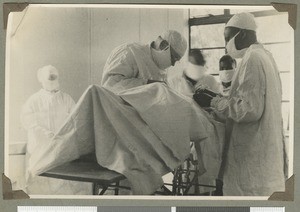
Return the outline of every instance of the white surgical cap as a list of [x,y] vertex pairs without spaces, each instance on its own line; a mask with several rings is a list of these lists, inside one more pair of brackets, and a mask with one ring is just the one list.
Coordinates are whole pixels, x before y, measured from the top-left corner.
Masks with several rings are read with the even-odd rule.
[[40,83],[41,81],[41,83],[48,79],[49,75],[52,74],[56,75],[58,78],[58,70],[54,67],[50,65],[46,65],[48,66],[45,66],[41,68],[37,71],[37,77]]
[[184,55],[187,48],[187,42],[185,38],[178,32],[174,30],[169,30],[165,32],[160,36],[165,40],[168,41],[168,42],[176,52],[178,54],[182,57]]
[[235,14],[228,22],[225,27],[235,27],[241,29],[251,30],[255,31],[257,27],[257,26],[255,22],[253,14],[249,13],[237,13],[239,14]]

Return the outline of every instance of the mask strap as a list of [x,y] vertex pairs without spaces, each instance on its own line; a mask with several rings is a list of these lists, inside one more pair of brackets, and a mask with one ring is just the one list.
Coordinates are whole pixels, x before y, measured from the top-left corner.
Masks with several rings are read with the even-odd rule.
[[239,33],[240,35],[241,30],[241,28],[238,33],[233,37],[236,37]]
[[231,40],[235,39],[237,35],[241,32],[241,28],[239,31],[239,32],[236,33],[228,42]]

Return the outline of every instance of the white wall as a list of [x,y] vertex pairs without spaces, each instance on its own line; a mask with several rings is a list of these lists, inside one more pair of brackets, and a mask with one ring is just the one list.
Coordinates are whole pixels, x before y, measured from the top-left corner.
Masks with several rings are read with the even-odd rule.
[[123,43],[130,42],[136,42],[140,40],[139,31],[139,13],[140,15],[139,9],[91,9],[91,48],[92,80],[92,84],[100,84],[102,75],[103,68],[108,57],[111,51],[116,47]]
[[[173,9],[149,9],[151,8],[136,9],[130,8],[132,9],[91,9],[91,61],[92,67],[91,71],[93,84],[100,84],[103,69],[106,60],[112,50],[116,47],[127,42],[139,42],[147,44],[154,40],[162,32],[169,29],[174,29],[184,34],[187,39],[188,37],[188,27],[187,10]],[[178,65],[175,69],[180,67]]]
[[69,9],[65,8],[55,9],[43,9],[29,8],[21,22],[17,19],[13,24],[17,30],[14,35],[10,39],[11,47],[10,62],[10,68],[9,72],[10,78],[8,87],[9,91],[9,105],[10,111],[9,115],[10,125],[10,141],[15,142],[26,139],[26,133],[20,124],[20,113],[21,107],[29,96],[41,88],[37,80],[36,75],[37,70],[44,65],[51,64],[58,68],[60,72],[61,88],[71,94],[73,98],[78,99],[82,92],[89,84],[89,78],[86,73],[89,69],[89,57],[88,34],[89,27],[88,22],[88,11],[80,9]]

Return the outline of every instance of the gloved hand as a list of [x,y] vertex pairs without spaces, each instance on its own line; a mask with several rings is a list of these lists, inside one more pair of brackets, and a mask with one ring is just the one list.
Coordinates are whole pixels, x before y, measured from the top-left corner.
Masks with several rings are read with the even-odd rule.
[[216,98],[217,94],[207,89],[198,89],[193,96],[193,98],[201,107],[206,108],[211,106],[211,101],[215,96]]
[[43,128],[43,131],[47,138],[48,137],[50,139],[54,137],[54,132],[51,131],[47,129]]
[[165,83],[166,85],[166,82],[165,81],[153,80],[148,79],[147,84],[156,83],[157,82],[161,83]]
[[33,129],[38,132],[41,133],[47,137],[51,139],[52,138],[53,138],[55,134],[53,134],[55,133],[43,127],[39,126],[35,126]]
[[46,134],[49,139],[50,137],[50,139],[54,137],[54,133],[50,131],[49,130]]
[[226,117],[225,113],[224,115],[223,113],[229,105],[229,101],[228,98],[220,96],[219,94],[218,96],[214,97],[211,102],[211,106],[219,117],[221,117],[220,113],[221,115],[222,113],[222,116]]

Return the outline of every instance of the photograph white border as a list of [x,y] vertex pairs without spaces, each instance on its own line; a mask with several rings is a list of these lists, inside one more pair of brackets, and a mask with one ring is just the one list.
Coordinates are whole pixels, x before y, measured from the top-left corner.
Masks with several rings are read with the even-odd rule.
[[[79,195],[30,195],[30,198],[39,199],[122,199],[126,199],[130,200],[134,199],[139,200],[184,200],[210,200],[214,201],[227,200],[235,201],[246,200],[268,200],[269,196],[244,196],[246,197],[238,196],[124,196],[120,195],[120,196],[107,195],[101,196]],[[169,8],[178,9],[241,9],[250,8],[252,9],[264,7],[267,9],[274,9],[274,7],[270,6],[235,5],[170,5],[166,4],[162,5],[146,4],[29,4],[27,8],[40,8],[44,7],[57,8],[65,7],[70,8],[137,8],[156,8],[171,9]],[[293,56],[291,62],[291,82],[290,96],[291,96],[290,108],[291,114],[289,122],[290,126],[289,134],[292,148],[289,149],[290,162],[289,165],[289,173],[294,173],[294,102],[294,77],[295,73],[294,68],[294,33],[293,36],[293,44],[291,50]],[[5,119],[4,162],[4,173],[8,173],[9,166],[8,161],[9,145],[6,144],[9,140],[9,101],[9,90],[8,85],[10,81],[9,67],[9,63],[5,62]],[[6,57],[5,61],[9,59],[7,55],[10,55],[10,49],[6,48]],[[9,39],[6,39],[6,46],[9,46]],[[8,23],[10,20],[8,17]],[[9,31],[9,28],[6,30]]]

